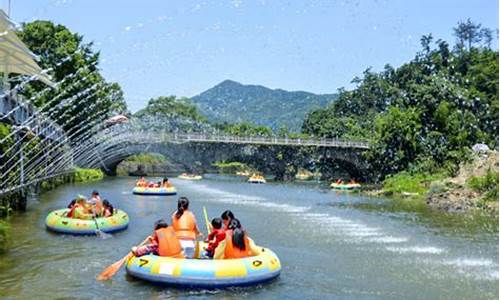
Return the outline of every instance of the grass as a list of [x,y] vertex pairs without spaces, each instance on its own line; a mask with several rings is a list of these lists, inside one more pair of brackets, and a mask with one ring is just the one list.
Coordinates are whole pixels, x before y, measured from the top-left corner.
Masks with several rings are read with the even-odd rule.
[[429,189],[432,182],[438,180],[445,178],[444,174],[438,173],[434,174],[424,173],[418,173],[412,174],[408,172],[404,171],[388,177],[384,180],[383,185],[383,189],[386,194],[392,195],[396,195],[406,193],[412,194],[415,196],[420,197],[425,195]]

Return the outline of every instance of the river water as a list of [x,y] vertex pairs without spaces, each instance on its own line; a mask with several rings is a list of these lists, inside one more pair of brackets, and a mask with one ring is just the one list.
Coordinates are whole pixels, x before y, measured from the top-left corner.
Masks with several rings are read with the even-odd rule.
[[[226,209],[231,209],[257,243],[275,251],[281,259],[283,269],[279,279],[271,283],[255,287],[210,291],[190,291],[156,286],[128,277],[123,269],[107,282],[98,282],[94,278],[105,267],[125,255],[129,249],[150,234],[155,220],[170,216],[175,209],[177,197],[136,196],[131,194],[134,178],[108,178],[98,183],[67,185],[43,194],[38,201],[30,204],[28,212],[11,217],[13,241],[9,252],[0,256],[0,299],[54,299],[58,298],[99,299],[133,298],[138,299],[240,299],[244,298],[261,299],[497,299],[499,291],[498,240],[498,221],[474,215],[458,216],[432,211],[415,203],[369,198],[354,194],[338,193],[316,184],[297,184],[271,183],[264,185],[249,185],[241,178],[214,175],[199,182],[172,179],[180,194],[191,199],[191,209],[197,217],[200,228],[204,228],[202,207],[206,206],[210,217],[217,216]],[[78,193],[89,195],[93,189],[98,189],[103,197],[109,199],[115,206],[128,212],[131,221],[128,229],[105,239],[94,236],[74,236],[54,234],[45,230],[44,219],[49,212],[67,205],[70,199]]]

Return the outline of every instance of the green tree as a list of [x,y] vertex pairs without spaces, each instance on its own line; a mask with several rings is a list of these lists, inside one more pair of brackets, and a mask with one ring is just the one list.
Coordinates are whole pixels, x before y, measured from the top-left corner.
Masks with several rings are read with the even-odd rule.
[[[77,128],[81,129],[83,125],[93,120],[101,121],[117,113],[126,113],[127,109],[120,86],[116,83],[107,83],[100,74],[98,69],[99,53],[92,50],[92,43],[83,43],[83,36],[72,32],[63,25],[57,25],[49,21],[36,21],[29,23],[23,24],[22,30],[18,34],[23,41],[40,59],[39,65],[44,69],[49,70],[49,74],[57,84],[57,88],[46,90],[46,86],[39,82],[31,82],[26,85],[22,93],[40,107],[65,128],[68,133],[76,132]],[[81,135],[86,131],[79,130]],[[50,102],[50,105],[44,105]]]
[[148,115],[178,116],[184,117],[199,122],[203,122],[207,119],[205,117],[198,113],[197,108],[190,102],[189,98],[184,97],[178,98],[175,96],[162,96],[150,99],[146,107],[142,109],[135,113],[135,117],[142,117]]

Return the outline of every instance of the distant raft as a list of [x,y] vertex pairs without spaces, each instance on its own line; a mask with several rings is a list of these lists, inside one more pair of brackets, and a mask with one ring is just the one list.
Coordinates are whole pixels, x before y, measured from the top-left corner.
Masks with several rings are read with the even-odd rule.
[[361,185],[357,183],[339,184],[338,184],[334,182],[329,186],[333,189],[338,190],[357,190],[361,188]]
[[251,286],[266,282],[278,277],[281,271],[281,265],[276,253],[264,247],[260,255],[251,257],[236,259],[189,259],[166,257],[162,257],[154,255],[147,255],[139,257],[132,256],[128,261],[126,267],[127,274],[153,283],[184,288],[190,288],[211,289],[241,286]]
[[266,179],[264,177],[260,176],[253,176],[249,178],[248,181],[250,183],[262,184],[266,183]]
[[106,233],[110,233],[126,229],[129,223],[129,218],[126,212],[117,209],[112,216],[86,220],[66,217],[67,212],[69,212],[69,209],[59,209],[48,214],[45,221],[46,227],[50,230],[56,232],[77,235],[90,235],[95,234],[97,229],[96,221],[99,227],[99,230]]
[[153,188],[149,187],[135,187],[132,192],[137,195],[176,195],[177,193],[175,187],[166,188],[162,187],[158,188],[158,187]]
[[188,180],[201,180],[203,177],[200,175],[186,174],[182,174],[178,176],[179,179]]

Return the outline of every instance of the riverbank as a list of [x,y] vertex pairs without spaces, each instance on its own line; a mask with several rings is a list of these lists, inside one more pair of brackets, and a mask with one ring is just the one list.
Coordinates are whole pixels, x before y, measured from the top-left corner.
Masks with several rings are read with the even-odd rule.
[[445,172],[431,174],[425,173],[411,174],[408,172],[401,172],[385,179],[380,189],[375,189],[364,191],[365,194],[372,196],[380,196],[411,200],[424,202],[431,207],[441,210],[449,212],[482,211],[489,213],[493,216],[498,217],[499,208],[498,201],[498,183],[499,179],[498,170],[499,166],[498,151],[485,151],[485,152],[473,154],[471,160],[462,164],[457,174],[452,177],[447,176]]
[[[61,185],[68,183],[79,182],[79,183],[101,181],[104,177],[104,173],[99,169],[93,169],[75,168],[73,173],[68,174],[55,177],[41,182],[39,186],[39,192],[41,193],[52,190]],[[16,193],[0,197],[0,217],[8,217],[15,211],[24,211],[26,208],[27,192],[16,192]],[[0,252],[6,251],[8,248],[10,233],[10,227],[8,219],[4,220],[0,219]]]

